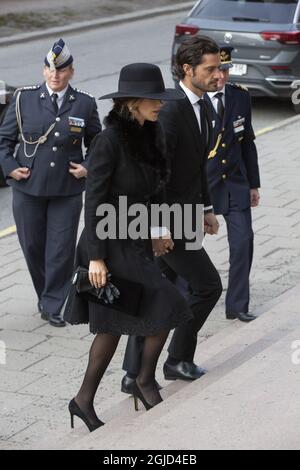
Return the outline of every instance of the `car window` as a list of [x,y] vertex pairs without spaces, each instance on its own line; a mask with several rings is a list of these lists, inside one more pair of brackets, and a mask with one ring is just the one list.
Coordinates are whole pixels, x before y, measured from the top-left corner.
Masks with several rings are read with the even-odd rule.
[[298,0],[242,0],[202,0],[199,5],[196,6],[192,13],[192,17],[200,17],[210,19],[245,21],[279,23],[292,23],[294,18],[298,2]]

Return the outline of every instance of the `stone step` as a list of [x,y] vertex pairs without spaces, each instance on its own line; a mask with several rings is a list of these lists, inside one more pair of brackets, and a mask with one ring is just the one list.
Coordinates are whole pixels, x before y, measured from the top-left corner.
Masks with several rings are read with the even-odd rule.
[[299,447],[299,439],[300,425],[299,421],[300,405],[299,395],[300,375],[300,367],[293,366],[291,360],[291,344],[296,338],[300,338],[300,327],[296,315],[292,315],[294,321],[298,322],[298,328],[292,328],[292,317],[285,327],[275,327],[272,333],[268,333],[263,340],[249,345],[251,351],[248,357],[242,354],[243,359],[235,357],[214,369],[205,377],[179,390],[158,406],[148,412],[125,421],[119,420],[117,428],[114,422],[82,439],[70,448],[75,449],[92,449],[105,450],[126,449],[130,450],[141,449],[165,449],[254,448]]
[[[66,427],[56,430],[55,436],[48,436],[34,445],[34,449],[60,449],[65,448],[81,439],[83,437],[90,434],[86,427],[80,420],[75,418],[75,429],[68,432],[66,432]],[[123,394],[116,394],[120,397],[118,401],[112,405],[109,405],[106,409],[101,406],[101,419],[105,422],[112,421],[121,414],[122,418],[137,417],[137,414],[145,412],[142,410],[138,413],[134,412],[132,397],[127,397]],[[159,369],[158,378],[159,382],[164,388],[162,394],[164,399],[175,393],[180,389],[189,383],[181,381],[170,382],[164,380],[162,371]],[[203,340],[206,344],[210,342],[217,336],[223,338],[245,325],[237,321],[233,321],[228,323],[228,326],[223,330],[215,335]],[[68,418],[67,413],[66,416]]]
[[[166,424],[165,416],[172,412],[180,421],[189,400],[194,404],[197,416],[197,405],[193,402],[194,398],[198,393],[207,395],[210,388],[214,387],[221,393],[222,388],[221,383],[242,373],[243,381],[255,380],[258,373],[258,365],[267,370],[277,342],[287,344],[287,337],[291,335],[290,342],[295,336],[295,325],[299,325],[299,315],[297,305],[297,290],[295,290],[285,297],[280,302],[255,321],[236,331],[224,337],[223,345],[216,342],[216,338],[213,339],[213,349],[209,351],[208,361],[213,363],[212,367],[207,375],[199,380],[182,387],[178,387],[175,393],[167,393],[172,390],[168,387],[163,391],[167,395],[164,402],[148,412],[130,416],[125,421],[120,417],[108,423],[105,427],[98,430],[86,437],[77,441],[74,445],[68,448],[77,449],[117,449],[137,448],[138,442],[132,436],[144,437],[144,447],[139,446],[138,448],[153,448],[154,442],[151,438],[154,429],[161,430],[160,422],[163,421],[165,428]],[[157,448],[162,448],[168,441],[161,437]],[[209,346],[210,341],[200,343],[197,353],[206,345]],[[170,448],[179,448],[174,440]],[[205,409],[208,405],[209,399],[205,397]],[[254,369],[246,365],[254,364]],[[268,357],[269,361],[259,359]],[[230,337],[231,345],[227,342]],[[190,417],[195,420],[195,415]],[[288,356],[290,361],[290,350]],[[221,350],[225,345],[225,350]]]
[[92,444],[90,438],[80,443],[80,449],[154,449],[188,449],[299,449],[299,441],[300,425],[299,421],[300,407],[299,393],[300,367],[292,365],[289,348],[295,337],[300,337],[300,328],[283,337],[258,354],[206,388],[201,387],[201,381],[197,381],[179,392],[168,400],[159,411],[159,407],[131,422],[125,424],[109,436],[101,434],[101,440],[95,438]]
[[[75,417],[75,429],[67,433],[65,429],[57,429],[55,436],[49,436],[41,441],[36,443],[33,448],[36,449],[62,449],[71,446],[90,434],[85,425],[81,424],[83,422]],[[135,412],[134,407],[133,398],[122,394],[123,398],[115,404],[106,409],[101,412],[101,420],[117,427],[119,423],[123,424],[124,420],[137,418],[141,414],[146,413],[142,406],[139,412]],[[189,384],[189,382],[179,381],[165,381],[161,372],[158,378],[159,381],[163,387],[162,394],[163,399],[165,400],[170,396],[174,394],[179,390]],[[245,325],[240,322],[234,321],[232,322],[228,322],[228,326],[223,330],[215,335],[204,340],[203,343],[208,344],[214,340],[215,336],[219,338],[216,342],[219,344],[221,338],[225,338],[233,333],[238,329]]]
[[[195,361],[205,367],[211,372],[199,380],[204,388],[230,372],[234,359],[238,365],[243,362],[245,358],[251,357],[251,348],[249,350],[249,345],[254,338],[257,342],[273,330],[265,314],[258,319],[250,324],[245,324],[238,321],[234,321],[228,322],[228,326],[218,333],[199,344],[196,352]],[[104,428],[95,431],[92,435],[106,431],[119,429],[126,422],[134,421],[146,412],[142,408],[142,404],[139,413],[135,412],[132,397],[127,397],[100,414],[102,420],[107,423]],[[37,444],[35,448],[40,449],[45,449],[70,448],[79,445],[89,439],[91,435],[81,421],[78,420],[79,426],[76,430],[66,434],[65,431],[60,434],[58,429],[55,438],[48,439]],[[169,401],[171,397],[183,389],[191,387],[192,383],[183,381],[167,382],[161,381],[165,386],[162,392],[164,400]],[[268,313],[276,317],[276,322],[285,328],[286,318],[276,315],[276,302],[272,302],[269,306],[275,305]],[[284,295],[277,299],[277,305],[281,305],[288,296]],[[264,345],[265,338],[261,344],[262,348]],[[254,348],[252,355],[258,350]],[[290,295],[296,291],[293,288]],[[154,412],[152,409],[147,415]],[[273,341],[272,337],[268,341]]]
[[[209,341],[199,343],[195,356],[195,362],[203,365],[203,361],[207,361],[210,357],[214,357],[217,351],[221,351],[229,345],[231,345],[235,337],[235,332],[242,330],[247,325],[246,336],[249,327],[256,329],[257,321],[247,324],[243,323],[238,320],[228,321],[228,325],[217,333],[210,337],[209,336]],[[298,294],[299,290],[299,286],[296,286],[279,296],[261,306],[252,313],[260,317],[265,313],[268,312],[278,305],[282,304]]]

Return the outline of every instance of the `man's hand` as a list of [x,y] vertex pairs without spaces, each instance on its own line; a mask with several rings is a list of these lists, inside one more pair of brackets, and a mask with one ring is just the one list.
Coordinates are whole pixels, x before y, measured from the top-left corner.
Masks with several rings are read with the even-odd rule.
[[73,167],[69,169],[69,171],[75,178],[79,179],[87,176],[87,171],[85,167],[83,165],[70,162],[70,166]]
[[17,181],[19,181],[23,179],[27,179],[29,178],[31,173],[29,169],[25,167],[19,167],[11,172],[9,175],[9,176]]
[[219,223],[217,217],[212,213],[208,213],[204,215],[204,232],[210,235],[213,235],[218,233],[219,229]]
[[160,256],[165,255],[174,248],[174,243],[172,239],[168,236],[164,236],[166,237],[156,238],[158,239],[152,239],[152,244],[153,250],[155,257],[159,257]]
[[260,198],[260,194],[258,189],[250,189],[251,207],[257,207],[259,204]]

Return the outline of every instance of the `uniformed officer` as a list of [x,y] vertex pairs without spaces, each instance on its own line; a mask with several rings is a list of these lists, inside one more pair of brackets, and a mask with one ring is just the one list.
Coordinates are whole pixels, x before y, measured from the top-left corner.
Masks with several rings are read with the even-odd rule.
[[257,153],[254,141],[255,137],[251,121],[251,101],[249,93],[246,88],[229,82],[229,70],[233,66],[231,57],[232,47],[225,45],[220,47],[222,76],[218,84],[218,91],[209,93],[204,97],[211,107],[213,115],[214,139],[214,145],[210,152],[207,169],[210,192],[215,214],[223,214],[227,226],[230,254],[229,284],[226,299],[226,318],[231,319],[237,318],[248,323],[256,318],[249,313],[249,278],[253,255],[253,235],[251,213],[251,207],[258,206],[260,197],[259,192],[260,182]]
[[[83,158],[82,141],[88,149],[94,136],[101,131],[101,126],[95,100],[91,95],[71,87],[69,83],[74,74],[73,57],[61,38],[51,49],[45,59],[44,73],[45,83],[41,85],[25,87],[17,90],[0,129],[0,162],[7,180],[13,189],[13,211],[19,239],[32,279],[38,298],[38,307],[42,318],[54,326],[60,327],[65,325],[61,318],[60,313],[67,295],[73,268],[77,232],[82,205],[82,193],[85,187],[85,179],[87,172],[87,156]],[[14,153],[20,134],[20,145],[14,159]]]
[[[4,82],[0,80],[0,127],[4,119],[5,113],[10,102],[16,89],[16,88],[8,85]],[[0,164],[0,188],[6,186],[7,186],[6,180],[4,176]]]

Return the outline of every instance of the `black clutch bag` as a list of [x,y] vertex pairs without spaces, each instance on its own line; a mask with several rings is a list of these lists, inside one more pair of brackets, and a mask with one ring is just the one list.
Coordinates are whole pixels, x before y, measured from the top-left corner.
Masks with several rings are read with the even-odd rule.
[[92,286],[89,280],[88,269],[79,266],[75,271],[73,276],[72,283],[76,290],[77,294],[89,301],[101,304],[108,308],[120,311],[128,315],[134,316],[138,316],[141,299],[143,292],[143,285],[126,279],[119,278],[108,273],[108,279],[107,284],[99,289]]

